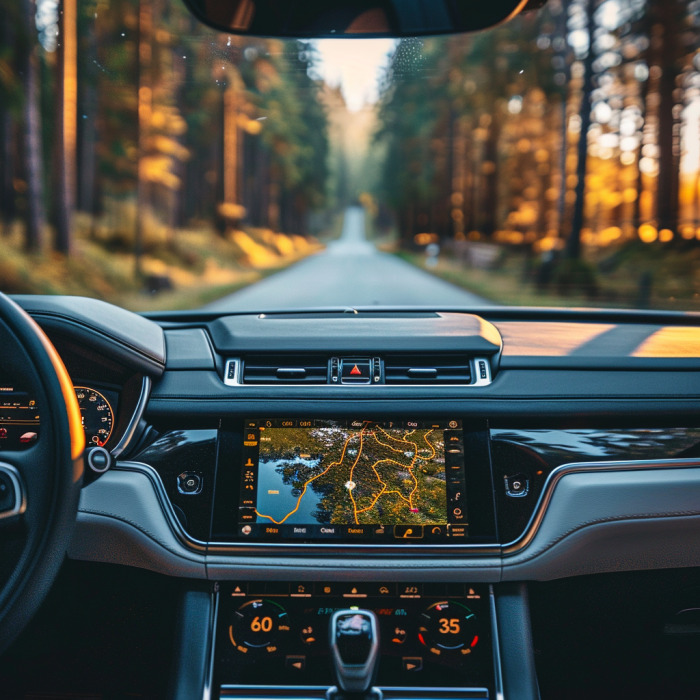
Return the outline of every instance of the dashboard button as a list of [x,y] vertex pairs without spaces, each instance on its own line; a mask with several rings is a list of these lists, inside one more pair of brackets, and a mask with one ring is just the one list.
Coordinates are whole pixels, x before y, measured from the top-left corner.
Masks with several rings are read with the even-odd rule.
[[371,382],[371,361],[368,359],[343,359],[341,362],[341,382],[346,384],[351,383],[355,383],[366,384]]
[[524,474],[521,473],[504,477],[505,485],[505,491],[507,496],[516,498],[525,496],[528,494],[530,485],[528,477]]
[[424,536],[424,525],[394,525],[394,538],[399,539],[422,539]]
[[409,672],[417,672],[422,670],[423,666],[423,661],[422,657],[402,657],[402,667],[404,671]]
[[202,475],[195,472],[182,472],[177,478],[178,491],[185,495],[195,495],[201,492],[203,484]]
[[284,661],[285,666],[293,671],[303,671],[306,667],[306,656],[287,656]]

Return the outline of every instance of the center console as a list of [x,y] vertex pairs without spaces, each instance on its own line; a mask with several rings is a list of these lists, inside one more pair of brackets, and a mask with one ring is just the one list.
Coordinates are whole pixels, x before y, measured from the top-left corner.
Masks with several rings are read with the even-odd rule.
[[214,659],[214,685],[224,697],[325,697],[327,689],[335,684],[329,627],[332,615],[342,609],[372,611],[378,622],[379,658],[375,683],[385,697],[405,697],[494,697],[497,684],[493,654],[493,623],[490,586],[482,584],[445,584],[374,582],[366,584],[334,580],[321,582],[227,582],[219,587]]
[[[497,541],[486,423],[477,421],[466,422],[454,415],[441,418],[307,417],[252,417],[221,431],[210,551],[302,552],[337,556],[349,551],[365,554],[390,552],[399,558],[444,549],[493,546]],[[218,584],[212,687],[224,697],[323,697],[338,681],[334,668],[330,628],[333,617],[354,611],[376,621],[379,650],[375,684],[383,697],[496,697],[497,686],[491,588],[486,584],[339,580],[314,581],[228,581]]]

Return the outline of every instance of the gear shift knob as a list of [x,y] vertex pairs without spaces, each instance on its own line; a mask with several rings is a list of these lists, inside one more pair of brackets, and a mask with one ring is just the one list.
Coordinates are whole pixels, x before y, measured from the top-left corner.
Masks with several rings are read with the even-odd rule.
[[360,694],[366,693],[371,687],[376,675],[379,645],[379,637],[377,617],[374,612],[366,610],[346,610],[337,610],[331,618],[329,639],[338,687],[345,693]]

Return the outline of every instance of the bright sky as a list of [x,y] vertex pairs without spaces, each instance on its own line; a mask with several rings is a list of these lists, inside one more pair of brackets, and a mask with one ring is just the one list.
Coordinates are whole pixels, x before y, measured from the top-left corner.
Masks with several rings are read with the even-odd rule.
[[390,39],[322,39],[314,42],[321,58],[315,69],[322,79],[331,86],[340,86],[348,107],[352,111],[360,110],[366,103],[375,103],[378,98],[378,81],[396,45],[396,40]]

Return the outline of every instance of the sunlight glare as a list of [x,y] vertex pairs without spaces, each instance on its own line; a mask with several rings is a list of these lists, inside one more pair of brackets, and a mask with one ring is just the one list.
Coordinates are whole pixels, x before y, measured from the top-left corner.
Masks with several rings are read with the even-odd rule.
[[367,104],[375,104],[379,97],[379,82],[382,72],[388,63],[397,43],[395,39],[322,39],[314,42],[320,60],[314,67],[314,71],[331,87],[340,87],[349,110],[358,111]]

